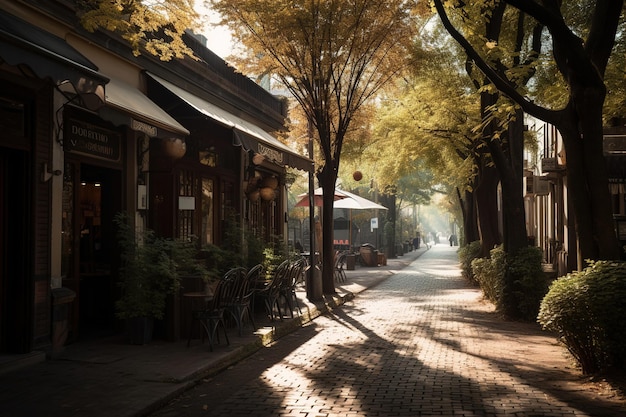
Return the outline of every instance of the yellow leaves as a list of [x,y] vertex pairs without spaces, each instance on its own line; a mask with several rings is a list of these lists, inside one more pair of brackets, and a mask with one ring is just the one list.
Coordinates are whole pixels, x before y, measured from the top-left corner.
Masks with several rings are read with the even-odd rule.
[[142,50],[157,56],[162,60],[167,61],[173,58],[194,57],[193,52],[185,44],[182,38],[186,30],[193,30],[199,28],[199,16],[194,7],[194,0],[116,0],[112,1],[95,1],[87,2],[87,7],[78,13],[84,28],[92,32],[99,29],[106,30],[118,33],[129,42],[135,56],[140,55]]
[[488,49],[492,49],[496,47],[497,46],[497,42],[495,41],[487,41],[485,44],[485,45],[487,48]]

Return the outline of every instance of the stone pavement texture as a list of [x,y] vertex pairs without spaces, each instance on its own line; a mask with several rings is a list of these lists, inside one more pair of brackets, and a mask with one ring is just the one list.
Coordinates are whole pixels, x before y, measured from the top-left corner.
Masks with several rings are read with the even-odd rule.
[[279,341],[272,348],[254,355],[214,378],[209,378],[157,413],[152,417],[195,416],[379,416],[383,417],[418,416],[555,416],[626,416],[626,404],[617,397],[590,390],[553,337],[541,331],[537,324],[504,322],[497,317],[491,305],[482,301],[481,294],[460,278],[454,247],[435,246],[406,268],[342,306]]
[[454,247],[439,245],[410,253],[389,261],[386,267],[349,270],[347,283],[339,285],[337,296],[323,304],[306,304],[303,318],[263,324],[263,337],[249,334],[240,338],[233,329],[230,346],[220,345],[211,353],[197,341],[188,349],[184,341],[177,343],[155,342],[145,346],[130,346],[118,340],[95,344],[69,345],[61,360],[46,361],[0,375],[0,417],[43,416],[142,416],[154,412],[154,416],[472,416],[626,416],[626,406],[621,396],[581,377],[554,336],[541,331],[537,324],[504,322],[493,311],[493,306],[483,301],[480,292],[461,278]]
[[[71,416],[108,417],[145,416],[196,384],[199,379],[215,374],[325,313],[329,306],[335,306],[353,298],[356,294],[385,279],[408,264],[424,252],[423,248],[389,261],[387,266],[375,267],[359,267],[351,271],[346,271],[348,278],[345,283],[337,284],[337,295],[317,303],[308,302],[303,288],[297,294],[304,315],[295,318],[271,322],[261,314],[254,317],[260,332],[253,334],[251,327],[241,338],[235,328],[229,331],[230,345],[216,345],[214,352],[209,352],[207,344],[202,345],[200,340],[193,340],[190,348],[184,339],[175,343],[156,340],[145,346],[131,346],[120,337],[75,343],[67,346],[59,359],[43,361],[44,356],[38,352],[16,359],[14,355],[0,358],[0,417],[60,417]],[[18,368],[15,363],[29,364]]]

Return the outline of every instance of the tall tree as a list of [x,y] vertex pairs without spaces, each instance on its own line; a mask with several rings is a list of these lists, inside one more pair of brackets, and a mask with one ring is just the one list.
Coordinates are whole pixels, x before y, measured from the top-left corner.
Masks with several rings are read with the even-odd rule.
[[[399,192],[402,188],[402,177],[411,176],[411,170],[432,172],[434,179],[430,185],[431,190],[447,191],[449,203],[459,208],[451,211],[459,216],[458,223],[463,225],[463,242],[479,240],[475,197],[478,184],[483,176],[482,166],[488,166],[483,155],[488,155],[474,128],[480,124],[479,97],[465,73],[463,53],[446,34],[444,28],[426,19],[425,30],[421,32],[414,49],[415,61],[421,63],[412,68],[412,74],[404,78],[402,83],[397,83],[397,89],[387,92],[389,99],[384,101],[375,118],[374,129],[375,146],[364,150],[365,158],[376,159],[375,174],[381,186],[397,183]],[[486,238],[488,234],[483,220],[482,225]],[[492,233],[498,233],[495,227]]]
[[390,80],[397,76],[406,63],[406,48],[413,36],[410,1],[404,0],[291,0],[210,0],[211,6],[224,17],[222,22],[232,30],[235,38],[248,48],[251,59],[247,60],[247,72],[272,74],[287,88],[302,108],[312,126],[323,160],[319,162],[316,174],[324,193],[322,212],[323,242],[323,266],[322,279],[323,293],[335,293],[333,270],[333,198],[340,162],[340,157],[344,138],[356,113],[366,103]]
[[[508,98],[502,96],[469,60],[466,67],[477,88],[480,92],[481,102],[481,110],[483,122],[481,126],[482,139],[485,144],[496,172],[486,193],[481,189],[481,195],[492,201],[490,205],[479,204],[479,210],[485,206],[495,209],[498,183],[502,190],[502,213],[503,223],[502,240],[504,251],[513,254],[527,244],[524,203],[522,190],[524,134],[523,129],[523,113],[519,107],[512,104]],[[541,49],[541,36],[543,27],[535,21],[529,23],[525,13],[509,7],[503,2],[497,2],[492,5],[478,2],[478,7],[467,7],[461,15],[465,25],[472,26],[473,38],[477,38],[474,43],[484,43],[487,51],[485,58],[496,71],[503,76],[508,76],[511,87],[518,90],[524,87],[533,76],[536,62]],[[493,244],[498,242],[490,242],[487,246],[483,241],[483,255],[487,255]],[[491,211],[487,216],[494,219],[496,213]],[[486,217],[481,213],[481,219]]]
[[[606,93],[604,75],[614,42],[623,7],[623,0],[600,0],[593,2],[584,2],[589,13],[585,30],[575,30],[566,23],[561,7],[562,2],[555,0],[542,1],[534,0],[501,0],[507,4],[530,16],[549,31],[552,55],[550,60],[558,70],[567,89],[563,94],[568,100],[562,109],[539,105],[517,89],[509,74],[501,72],[479,52],[485,45],[473,45],[450,20],[448,16],[449,10],[441,0],[433,0],[444,26],[463,48],[470,58],[500,91],[516,103],[527,113],[556,126],[563,137],[567,160],[566,169],[569,193],[574,209],[574,215],[579,245],[579,266],[583,259],[618,259],[620,255],[619,245],[614,230],[608,186],[608,176],[602,148],[603,136],[603,124],[602,111]],[[587,34],[583,40],[577,33]],[[494,1],[495,8],[502,1]]]

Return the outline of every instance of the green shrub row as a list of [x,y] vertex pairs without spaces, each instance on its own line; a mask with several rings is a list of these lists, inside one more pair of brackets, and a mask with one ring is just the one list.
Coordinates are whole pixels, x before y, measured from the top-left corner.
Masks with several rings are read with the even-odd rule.
[[541,264],[542,260],[542,254],[540,248],[530,246],[519,250],[514,254],[508,254],[503,251],[502,246],[498,246],[490,251],[490,258],[476,258],[470,262],[472,274],[480,286],[486,298],[495,304],[497,310],[504,314],[509,318],[531,321],[536,319],[541,301],[547,291],[548,285],[546,276],[543,272]]
[[591,262],[583,271],[573,272],[554,281],[541,304],[538,320],[544,329],[556,332],[561,340],[581,367],[584,374],[590,374],[610,368],[624,369],[626,365],[626,262],[606,261]]
[[471,282],[477,285],[477,282],[472,272],[472,268],[471,264],[473,260],[477,258],[480,252],[481,246],[480,241],[474,241],[466,245],[461,246],[457,252],[459,259],[463,276]]

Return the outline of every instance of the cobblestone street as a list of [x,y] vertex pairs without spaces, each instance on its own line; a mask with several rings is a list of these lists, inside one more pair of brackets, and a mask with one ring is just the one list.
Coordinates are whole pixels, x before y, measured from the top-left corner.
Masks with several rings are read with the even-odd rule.
[[603,392],[580,375],[554,336],[541,331],[537,324],[504,322],[494,313],[491,305],[483,301],[479,290],[471,287],[461,278],[456,257],[456,247],[437,245],[425,253],[408,267],[399,271],[381,284],[362,293],[353,301],[279,341],[219,375],[207,380],[184,394],[154,416],[399,416],[616,416],[626,416],[626,407],[618,396]]

